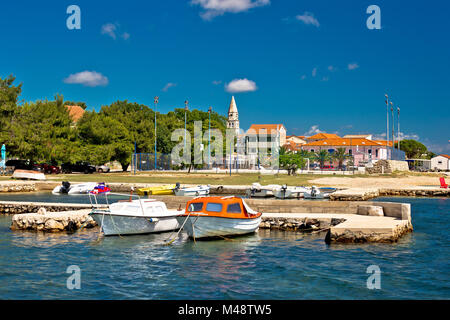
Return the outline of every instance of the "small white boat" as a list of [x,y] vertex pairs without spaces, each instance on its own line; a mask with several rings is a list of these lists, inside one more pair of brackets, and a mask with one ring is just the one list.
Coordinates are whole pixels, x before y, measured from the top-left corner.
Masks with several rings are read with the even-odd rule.
[[253,183],[251,187],[246,192],[248,197],[269,197],[274,195],[273,191],[278,189],[282,187],[279,185],[272,185],[262,186],[258,183]]
[[300,198],[304,196],[304,193],[308,191],[309,190],[305,187],[300,186],[293,187],[289,187],[285,185],[279,188],[275,189],[274,189],[273,193],[275,197],[279,199]]
[[189,237],[196,239],[203,238],[211,238],[242,235],[252,233],[258,230],[261,220],[261,213],[254,211],[247,205],[243,199],[233,196],[228,197],[201,197],[193,199],[187,203],[186,212],[177,218],[179,223],[187,233]]
[[25,170],[17,169],[19,170],[15,170],[12,176],[12,178],[17,179],[36,180],[46,180],[44,173],[37,171],[29,170]]
[[61,185],[54,188],[52,192],[54,194],[67,194],[71,195],[78,194],[87,194],[91,191],[94,190],[97,185],[97,183],[90,182],[72,185],[68,182],[64,180]]
[[176,196],[195,196],[195,197],[208,195],[210,191],[210,186],[202,185],[194,187],[189,187],[181,188],[179,183],[177,183],[175,189],[173,189],[174,192]]
[[90,215],[97,223],[101,228],[102,232],[107,236],[112,235],[127,235],[140,234],[157,233],[178,230],[180,226],[176,217],[185,211],[168,210],[164,202],[150,199],[141,200],[137,200],[117,202],[109,205],[108,209],[99,209],[95,208],[91,211]]
[[307,199],[322,199],[329,198],[329,193],[325,193],[321,192],[321,190],[315,186],[313,186],[307,190],[304,194],[304,198]]

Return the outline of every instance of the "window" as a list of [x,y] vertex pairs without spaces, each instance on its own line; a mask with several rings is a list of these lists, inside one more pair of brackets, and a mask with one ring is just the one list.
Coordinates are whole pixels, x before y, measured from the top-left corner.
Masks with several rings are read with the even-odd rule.
[[229,205],[228,205],[227,209],[227,213],[241,213],[241,208],[239,203],[234,203]]
[[222,204],[218,203],[208,203],[206,207],[206,211],[213,212],[221,212],[222,210]]
[[197,203],[191,203],[189,206],[188,211],[191,212],[197,212],[202,211],[203,206],[203,202],[199,202]]
[[352,155],[352,149],[348,149],[350,150],[348,152],[351,157]]

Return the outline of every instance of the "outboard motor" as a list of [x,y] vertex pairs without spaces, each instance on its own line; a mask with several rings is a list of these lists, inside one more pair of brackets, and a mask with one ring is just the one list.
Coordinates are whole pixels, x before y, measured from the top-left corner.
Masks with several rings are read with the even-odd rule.
[[62,184],[62,186],[60,190],[61,190],[61,193],[66,194],[68,194],[71,185],[70,182],[66,181],[63,181]]
[[180,183],[178,182],[176,182],[176,185],[175,189],[178,190],[180,189]]
[[281,188],[283,196],[283,199],[285,199],[286,195],[287,185],[283,185]]

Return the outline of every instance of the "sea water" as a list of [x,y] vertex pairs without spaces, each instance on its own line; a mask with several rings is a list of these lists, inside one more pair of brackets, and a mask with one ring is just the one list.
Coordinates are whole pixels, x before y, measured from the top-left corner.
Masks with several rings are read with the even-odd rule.
[[[376,201],[390,201],[411,203],[414,232],[406,235],[395,244],[324,244],[324,233],[314,234],[264,230],[251,235],[230,240],[198,241],[194,243],[182,233],[172,245],[166,245],[166,240],[175,235],[169,233],[121,237],[103,237],[97,229],[83,229],[74,233],[47,234],[28,231],[10,231],[11,217],[0,216],[0,299],[450,299],[450,242],[448,229],[450,225],[450,198],[381,198]],[[380,271],[380,289],[369,289],[367,283],[372,274],[367,272],[368,266],[378,266]],[[79,268],[80,289],[69,289],[68,280],[72,275],[70,265]]]

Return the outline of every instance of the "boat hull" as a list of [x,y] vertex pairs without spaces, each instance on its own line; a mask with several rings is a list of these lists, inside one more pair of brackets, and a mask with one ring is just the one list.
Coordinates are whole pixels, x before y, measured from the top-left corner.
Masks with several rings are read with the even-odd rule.
[[178,222],[182,225],[185,221],[184,228],[189,237],[197,239],[202,238],[209,238],[229,236],[235,236],[248,234],[257,231],[261,222],[261,216],[250,219],[241,219],[227,218],[208,216],[178,216]]
[[105,212],[97,212],[93,211],[90,215],[97,223],[101,228],[103,232],[106,236],[115,235],[123,235],[144,234],[165,232],[179,229],[180,227],[176,216],[161,217],[155,218],[144,216],[134,216],[118,215]]
[[193,196],[191,197],[205,196],[209,194],[209,189],[190,190],[176,189],[175,188],[174,192],[176,196]]

